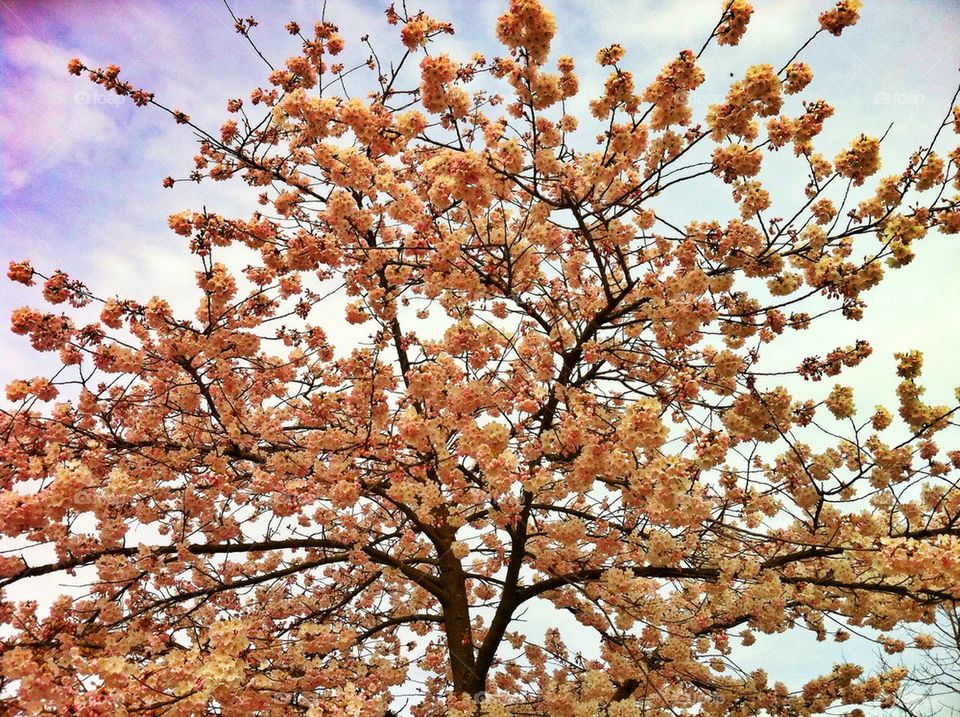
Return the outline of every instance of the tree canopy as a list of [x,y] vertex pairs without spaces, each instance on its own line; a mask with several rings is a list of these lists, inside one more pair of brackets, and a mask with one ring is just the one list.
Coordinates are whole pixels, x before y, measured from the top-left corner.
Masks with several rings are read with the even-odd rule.
[[[72,61],[68,70],[191,128],[200,138],[194,169],[182,181],[240,181],[263,191],[248,217],[185,210],[168,221],[196,258],[200,301],[193,316],[178,316],[163,297],[143,304],[21,260],[10,263],[9,278],[41,289],[49,308],[15,310],[11,330],[63,362],[58,375],[13,381],[5,391],[16,407],[0,414],[0,533],[21,546],[47,546],[47,559],[28,549],[0,556],[1,702],[8,714],[433,715],[808,715],[836,705],[893,704],[908,672],[896,665],[872,674],[845,662],[793,692],[775,675],[739,669],[734,652],[764,634],[805,626],[823,640],[873,628],[890,654],[905,649],[898,627],[934,622],[938,609],[960,599],[960,451],[946,449],[959,407],[951,396],[925,401],[919,351],[903,350],[888,407],[858,408],[852,387],[837,383],[823,401],[803,392],[871,356],[868,336],[773,373],[763,363],[792,331],[815,331],[824,316],[862,317],[866,292],[908,263],[925,234],[960,232],[960,110],[948,96],[906,167],[879,177],[882,137],[858,135],[834,158],[814,149],[833,106],[804,93],[814,74],[799,51],[783,64],[755,64],[703,113],[693,112],[707,52],[740,42],[753,11],[745,0],[725,1],[703,46],[677,53],[654,79],[635,78],[618,43],[596,53],[607,77],[602,87],[581,87],[571,57],[551,52],[557,20],[538,0],[511,0],[494,28],[504,55],[457,57],[431,51],[435,37],[455,32],[450,23],[391,5],[385,19],[399,31],[404,51],[391,61],[374,51],[356,68],[337,62],[345,43],[332,21],[287,28],[300,49],[246,98],[230,100],[220,131],[209,131],[108,68]],[[78,575],[84,588],[44,609],[14,592],[60,572]],[[695,212],[703,191],[729,198],[731,217],[675,223],[662,201],[675,195]],[[805,168],[790,206],[774,205],[762,171],[775,158]],[[819,15],[818,43],[858,22],[861,2],[844,0]],[[577,625],[530,632],[524,618],[540,609],[564,613]],[[363,338],[338,344],[329,325],[340,312]],[[236,29],[255,47],[253,18],[236,18]],[[585,95],[589,115],[570,114]],[[921,629],[916,646],[933,646]]]

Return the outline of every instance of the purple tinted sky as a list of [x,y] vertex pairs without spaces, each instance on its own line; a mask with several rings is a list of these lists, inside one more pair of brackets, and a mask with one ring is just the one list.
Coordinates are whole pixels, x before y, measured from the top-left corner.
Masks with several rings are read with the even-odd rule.
[[[251,193],[238,184],[160,187],[164,175],[185,176],[196,148],[190,131],[153,110],[138,109],[65,72],[68,59],[78,55],[90,65],[117,63],[129,81],[155,92],[164,104],[184,109],[201,125],[213,129],[223,120],[225,99],[243,96],[267,76],[264,65],[232,29],[232,19],[220,0],[19,2],[0,0],[0,262],[29,257],[46,273],[59,266],[99,292],[142,299],[161,293],[189,312],[194,263],[165,223],[168,213],[203,206],[233,216],[249,215]],[[822,36],[803,54],[817,76],[804,97],[822,96],[838,108],[822,138],[821,150],[830,157],[860,131],[880,135],[891,121],[895,126],[884,144],[884,173],[896,172],[941,119],[960,75],[960,4],[951,0],[868,1],[862,20],[839,39]],[[954,347],[960,344],[958,269],[960,254],[956,237],[931,236],[920,245],[916,262],[869,296],[873,309],[857,328],[836,321],[815,339],[802,334],[782,342],[788,366],[800,355],[821,352],[859,336],[871,336],[876,357],[855,371],[862,385],[889,385],[893,350],[925,349],[931,385],[945,402],[958,382]],[[618,40],[629,50],[625,64],[643,83],[679,49],[699,46],[717,18],[720,0],[618,0],[546,0],[561,24],[553,50],[576,55],[585,95],[602,80],[590,61],[597,48]],[[728,82],[755,61],[781,65],[816,27],[816,17],[831,1],[763,0],[740,48],[710,48],[704,61],[709,83],[699,92],[699,112],[722,95]],[[475,50],[497,55],[492,26],[506,1],[424,0],[420,5],[433,16],[456,23],[457,35],[443,40],[443,48],[464,59]],[[254,14],[261,24],[254,34],[266,55],[278,63],[298,49],[282,26],[292,18],[309,27],[318,18],[323,2],[232,2],[236,15]],[[328,18],[338,23],[349,45],[368,32],[378,48],[396,46],[394,32],[383,19],[384,2],[328,0]],[[0,382],[44,372],[45,365],[19,337],[4,337]],[[0,291],[0,314],[38,299],[34,290],[4,282]],[[723,188],[715,201],[698,198],[685,220],[731,211]],[[800,676],[829,667],[840,653],[829,653],[813,665],[786,658]],[[776,176],[767,178],[775,197],[795,186]],[[780,650],[772,646],[751,653],[762,663]],[[804,638],[793,637],[791,655],[808,644]]]
[[[193,264],[166,227],[168,213],[204,205],[229,214],[246,215],[251,194],[238,185],[180,185],[172,191],[160,188],[162,176],[185,176],[194,150],[192,133],[157,112],[139,109],[64,71],[68,58],[79,55],[89,64],[117,63],[131,82],[155,92],[166,105],[184,108],[203,126],[215,128],[223,118],[226,98],[244,95],[265,77],[266,68],[233,30],[230,16],[220,0],[173,0],[166,2],[51,0],[32,2],[0,1],[0,142],[3,148],[0,170],[0,261],[29,256],[44,270],[61,267],[101,292],[145,298],[154,293],[190,295],[191,271],[176,271]],[[823,137],[823,152],[830,156],[859,131],[880,134],[892,120],[896,125],[884,145],[885,170],[892,172],[930,131],[946,107],[960,67],[960,11],[956,2],[874,2],[841,40],[822,35],[804,54],[817,75],[805,96],[823,96],[838,107]],[[585,0],[552,1],[562,29],[553,48],[576,55],[585,87],[601,77],[591,60],[596,48],[617,40],[628,48],[627,67],[647,79],[678,49],[699,45],[715,21],[719,0],[589,2]],[[816,26],[816,15],[829,2],[769,0],[760,4],[744,43],[739,48],[711,48],[705,59],[709,82],[698,93],[701,111],[723,94],[731,72],[739,76],[748,64],[765,60],[780,65]],[[423,6],[435,16],[456,22],[457,35],[444,39],[445,49],[463,57],[478,49],[491,56],[498,52],[491,29],[504,1],[424,0]],[[298,49],[282,27],[290,18],[311,25],[322,9],[322,2],[257,2],[238,0],[232,4],[237,15],[255,14],[261,23],[255,34],[266,55],[280,62]],[[369,32],[379,47],[397,45],[383,18],[384,1],[328,0],[328,13],[360,54],[356,38]],[[949,279],[947,263],[928,246],[905,281],[911,285]],[[5,341],[9,358],[0,375],[5,380],[36,360],[21,341]],[[30,300],[30,290],[5,285],[2,294],[1,312]],[[713,207],[697,198],[701,218]],[[905,307],[901,291],[895,307]]]

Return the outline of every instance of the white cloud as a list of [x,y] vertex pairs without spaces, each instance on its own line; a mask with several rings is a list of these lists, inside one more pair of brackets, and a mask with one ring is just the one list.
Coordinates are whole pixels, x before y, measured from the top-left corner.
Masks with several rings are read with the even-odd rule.
[[119,135],[116,119],[119,98],[108,94],[91,84],[84,86],[75,83],[66,71],[66,63],[74,54],[62,46],[41,41],[25,34],[8,39],[5,45],[5,53],[16,74],[9,90],[0,97],[0,143],[5,147],[0,165],[0,193],[10,193],[18,190],[38,174],[68,161],[76,161],[89,157],[91,145],[111,142]]

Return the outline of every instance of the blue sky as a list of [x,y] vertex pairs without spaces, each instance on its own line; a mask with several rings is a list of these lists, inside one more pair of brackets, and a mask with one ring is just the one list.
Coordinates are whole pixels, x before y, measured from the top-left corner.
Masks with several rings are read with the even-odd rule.
[[[59,267],[103,294],[116,294],[144,300],[157,293],[190,312],[194,263],[180,239],[167,229],[167,214],[202,207],[240,217],[252,211],[251,192],[237,183],[161,187],[162,177],[187,175],[195,149],[192,133],[155,111],[139,109],[66,72],[66,62],[75,55],[92,65],[117,63],[131,82],[155,92],[162,103],[185,110],[201,125],[215,129],[224,117],[227,98],[244,96],[267,76],[265,66],[233,30],[231,17],[220,0],[19,2],[0,1],[0,262],[29,257],[44,274]],[[960,76],[960,4],[949,0],[868,1],[861,21],[839,39],[823,35],[801,57],[813,67],[816,78],[803,97],[823,97],[837,108],[817,147],[829,158],[861,131],[878,135],[895,123],[883,147],[883,174],[897,171],[940,122]],[[960,335],[955,309],[960,303],[960,241],[931,234],[918,248],[916,261],[866,297],[871,305],[861,323],[829,322],[814,335],[798,334],[779,343],[785,367],[795,366],[801,357],[869,336],[876,354],[850,375],[876,402],[890,397],[893,350],[924,349],[932,401],[947,402],[960,379],[955,357]],[[625,65],[643,84],[681,48],[698,48],[717,19],[720,1],[596,0],[546,0],[560,22],[553,53],[575,55],[585,99],[603,80],[591,59],[598,48],[618,41],[628,49]],[[741,47],[709,49],[703,62],[709,80],[694,98],[694,111],[702,113],[748,65],[761,61],[781,66],[817,26],[817,15],[830,1],[762,0]],[[442,39],[440,48],[465,59],[476,49],[491,57],[499,53],[492,29],[505,1],[425,0],[419,5],[433,16],[455,23],[457,34]],[[318,18],[323,2],[237,0],[231,4],[237,16],[255,15],[260,23],[254,36],[266,56],[280,62],[299,48],[282,27],[290,19],[309,26]],[[843,658],[838,649],[819,653],[807,635],[763,639],[746,659],[775,672],[775,664],[794,682]],[[383,2],[327,0],[327,17],[338,24],[354,58],[362,55],[358,37],[368,32],[377,48],[397,48],[394,29],[385,24]],[[21,338],[6,335],[0,381],[43,373],[49,357],[38,358]],[[713,182],[710,196],[683,197],[673,207],[681,222],[731,214],[727,189]],[[0,315],[39,298],[28,288],[6,283],[0,293]],[[773,196],[795,196],[799,186],[786,174],[767,178]],[[872,647],[847,642],[847,658],[869,659]]]
[[[191,132],[155,111],[141,110],[64,71],[68,58],[78,55],[90,64],[118,63],[131,81],[153,91],[166,104],[184,109],[204,127],[219,127],[227,98],[243,96],[266,76],[266,68],[233,29],[231,17],[220,0],[177,0],[139,3],[66,1],[24,2],[0,1],[0,143],[5,148],[0,159],[0,261],[31,256],[40,269],[62,268],[100,291],[145,299],[155,293],[191,297],[192,265],[180,241],[165,227],[168,213],[203,206],[228,214],[246,214],[251,193],[237,183],[160,187],[164,175],[185,176],[195,149]],[[860,131],[879,134],[895,123],[884,145],[884,172],[896,170],[931,131],[947,105],[960,68],[960,11],[953,1],[882,1],[868,5],[859,23],[838,39],[823,34],[803,55],[816,74],[804,97],[823,97],[837,107],[818,147],[830,157]],[[713,25],[720,3],[713,0],[596,2],[557,0],[549,4],[561,24],[553,51],[574,54],[585,89],[603,78],[591,59],[597,48],[618,40],[629,50],[625,64],[643,82],[681,48],[698,47]],[[943,374],[951,364],[948,348],[960,341],[943,296],[960,299],[960,291],[951,279],[958,256],[954,242],[931,236],[913,265],[869,297],[878,307],[861,325],[867,334],[927,345],[929,372]],[[766,61],[780,66],[817,26],[816,16],[828,2],[766,0],[759,5],[745,39],[738,48],[711,48],[706,55],[707,82],[693,97],[696,112],[723,95],[732,73],[739,77],[749,64]],[[455,22],[457,35],[442,38],[441,48],[464,58],[478,49],[493,57],[499,50],[491,30],[503,3],[460,0],[427,0],[422,5],[434,16]],[[254,35],[267,56],[280,62],[298,49],[282,26],[291,18],[309,26],[318,17],[322,2],[232,2],[238,17],[253,13],[261,23]],[[384,22],[384,1],[328,0],[328,17],[339,24],[353,58],[363,55],[357,37],[369,32],[378,49],[397,46],[394,30]],[[696,210],[680,220],[729,214],[733,208],[723,189],[711,184],[711,195],[697,197]],[[37,361],[23,341],[5,341],[6,360],[0,379],[9,379]],[[0,301],[2,314],[32,299],[26,287],[5,286]],[[767,177],[771,191],[796,196],[797,184]],[[881,343],[876,354],[889,356],[893,349]],[[921,308],[929,321],[912,320]]]

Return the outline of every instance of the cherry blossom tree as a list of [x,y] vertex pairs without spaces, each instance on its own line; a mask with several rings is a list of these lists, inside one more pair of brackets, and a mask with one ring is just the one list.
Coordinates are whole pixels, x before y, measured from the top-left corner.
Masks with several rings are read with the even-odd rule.
[[[824,316],[862,317],[866,292],[909,262],[925,234],[960,232],[960,148],[943,147],[960,129],[960,111],[949,98],[907,166],[879,178],[881,137],[858,135],[834,158],[814,149],[832,105],[811,96],[790,111],[814,75],[799,52],[783,64],[755,64],[700,116],[693,114],[705,54],[739,43],[753,12],[746,0],[725,1],[703,47],[679,52],[646,84],[631,74],[623,46],[606,46],[595,58],[608,75],[602,87],[581,89],[571,57],[551,54],[556,18],[537,0],[511,0],[495,26],[503,56],[458,58],[430,50],[454,26],[404,7],[385,13],[405,48],[391,63],[374,51],[356,68],[337,62],[345,42],[332,22],[287,27],[300,52],[269,73],[269,83],[227,106],[230,118],[214,133],[122,78],[119,67],[91,68],[74,59],[68,70],[192,128],[201,141],[188,181],[241,181],[262,191],[258,209],[243,219],[187,210],[169,219],[196,259],[200,301],[193,316],[178,316],[163,297],[141,304],[23,261],[10,263],[9,278],[41,289],[52,310],[17,309],[11,327],[38,351],[60,353],[60,373],[10,382],[0,425],[0,532],[24,548],[0,557],[2,700],[7,714],[436,715],[807,715],[838,705],[894,704],[908,671],[841,664],[794,692],[767,672],[741,670],[735,657],[758,636],[804,626],[824,641],[871,629],[891,654],[906,648],[897,628],[928,623],[960,597],[960,452],[944,449],[959,406],[924,400],[920,352],[899,353],[895,396],[871,412],[840,382],[820,401],[815,391],[872,354],[866,339],[794,362],[786,374],[764,369],[782,336],[819,327]],[[735,208],[735,219],[673,222],[662,198],[677,195],[697,210],[694,188],[717,192]],[[772,157],[805,168],[792,205],[776,208],[761,178]],[[83,589],[43,607],[14,593],[58,574],[76,575]],[[859,21],[860,1],[842,0],[819,16],[818,43]],[[344,317],[364,338],[334,347],[329,326],[344,305]],[[562,614],[576,627],[529,631],[525,615]],[[253,44],[254,19],[236,18],[237,30]]]
[[[937,621],[931,626],[922,626],[923,630],[910,628],[905,629],[906,636],[924,651],[924,658],[914,665],[906,678],[904,687],[895,699],[898,713],[910,717],[951,717],[957,714],[955,699],[960,692],[960,619],[956,602],[943,607]],[[888,669],[893,665],[892,659],[882,654],[879,661]]]

